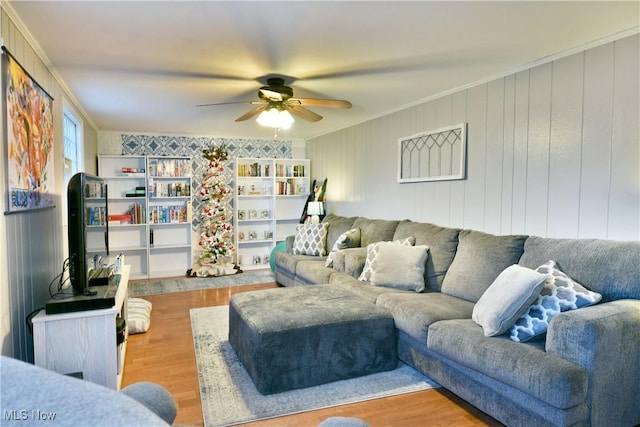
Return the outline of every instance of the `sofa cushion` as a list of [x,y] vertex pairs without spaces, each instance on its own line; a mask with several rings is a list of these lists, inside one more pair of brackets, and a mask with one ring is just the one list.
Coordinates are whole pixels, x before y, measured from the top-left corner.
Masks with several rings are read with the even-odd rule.
[[313,223],[298,224],[293,246],[293,254],[309,255],[314,256],[326,256],[327,252],[326,246],[327,232],[329,227],[328,223],[313,224]]
[[377,259],[378,253],[378,247],[380,243],[388,243],[401,245],[408,246],[413,246],[415,242],[415,238],[409,236],[408,238],[391,242],[378,242],[367,245],[366,250],[366,260],[362,272],[358,278],[358,280],[365,281],[369,281],[378,261]]
[[361,231],[361,246],[365,247],[372,243],[380,241],[389,241],[393,239],[394,233],[399,221],[390,220],[370,219],[359,217],[353,222],[353,228],[358,227]]
[[483,328],[485,336],[493,336],[500,335],[506,332],[537,298],[541,291],[548,276],[533,270],[515,264],[503,270],[475,304],[472,315],[472,319]]
[[411,292],[380,294],[375,304],[389,309],[394,317],[396,328],[422,343],[426,343],[429,326],[441,320],[470,318],[473,310],[473,303],[441,293],[433,292],[416,294]]
[[477,302],[480,297],[502,271],[509,266],[517,263],[523,252],[523,247],[527,237],[523,235],[511,235],[499,236],[472,230],[462,230],[459,235],[459,241],[456,254],[443,281],[441,292],[473,302]]
[[[380,295],[390,293],[409,293],[409,291],[401,291],[391,288],[372,286],[366,282],[360,281],[348,274],[341,272],[336,272],[330,276],[329,284],[333,286],[339,286],[347,290],[361,298],[372,303],[375,303]],[[415,295],[412,291],[411,293]]]
[[371,276],[369,281],[372,285],[417,292],[422,292],[425,288],[424,273],[428,256],[428,247],[424,245],[416,246],[410,246],[400,245],[390,242],[379,242],[375,244],[377,247],[377,253],[376,262],[372,269]]
[[315,260],[303,260],[297,263],[296,268],[296,281],[302,284],[308,285],[323,284],[328,284],[330,277],[336,271],[331,268],[324,266],[325,262],[319,258]]
[[397,240],[411,236],[415,237],[416,241],[415,245],[424,245],[429,246],[429,257],[427,261],[425,278],[427,289],[434,291],[439,291],[446,273],[453,261],[458,243],[458,236],[461,229],[443,227],[428,223],[422,223],[405,220],[400,222],[396,228],[393,240]]
[[297,263],[304,260],[312,260],[325,259],[306,255],[296,255],[289,253],[280,251],[275,253],[277,270],[284,270],[291,273],[293,275],[295,275]]
[[546,274],[551,278],[546,281],[540,294],[534,302],[509,330],[509,335],[512,340],[519,342],[525,342],[545,335],[551,320],[559,313],[595,304],[601,300],[601,295],[588,290],[561,271],[556,265],[555,261],[551,260],[536,269],[540,273]]
[[481,328],[470,319],[438,321],[430,326],[427,338],[428,349],[480,373],[524,392],[557,408],[566,409],[581,403],[586,399],[589,380],[586,370],[575,363],[544,351],[544,346],[537,344],[512,342],[506,335],[495,337],[485,337]]
[[325,267],[333,267],[333,259],[336,252],[343,249],[359,247],[360,245],[360,228],[353,228],[341,234],[332,246],[325,263]]
[[606,302],[624,298],[640,299],[640,283],[638,269],[640,262],[640,241],[617,241],[594,239],[556,239],[533,236],[525,242],[524,253],[519,264],[529,268],[536,268],[549,260],[555,260],[565,273],[587,288],[602,295],[602,302]]
[[329,230],[327,236],[327,248],[332,248],[339,236],[343,233],[353,228],[354,228],[353,224],[357,217],[346,217],[340,216],[330,213],[323,218],[322,223],[329,224]]

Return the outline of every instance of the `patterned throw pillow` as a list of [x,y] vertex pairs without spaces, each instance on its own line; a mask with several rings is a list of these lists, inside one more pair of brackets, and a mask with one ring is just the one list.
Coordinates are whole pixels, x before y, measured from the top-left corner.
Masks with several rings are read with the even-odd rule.
[[[359,281],[370,281],[373,272],[376,267],[377,262],[378,250],[378,244],[381,242],[378,242],[367,245],[367,256],[364,267],[362,272],[358,278]],[[396,240],[391,243],[407,246],[415,246],[415,237],[411,236],[404,239]]]
[[547,281],[537,299],[509,330],[511,340],[518,342],[525,342],[545,335],[551,319],[561,312],[577,309],[598,303],[603,298],[600,294],[587,289],[572,279],[558,268],[555,261],[551,260],[536,269],[541,273],[551,275],[552,280]]
[[293,245],[293,254],[298,254],[314,256],[323,256],[327,255],[326,244],[329,223],[323,223],[316,224],[310,223],[306,223],[298,226]]
[[360,239],[361,233],[360,228],[355,228],[345,232],[340,235],[334,244],[326,260],[325,265],[327,267],[331,267],[333,263],[332,255],[339,250],[344,249],[358,247],[360,246]]
[[129,334],[145,333],[150,327],[150,316],[152,308],[152,303],[146,300],[139,298],[129,298],[127,301],[127,311],[128,309],[127,323]]

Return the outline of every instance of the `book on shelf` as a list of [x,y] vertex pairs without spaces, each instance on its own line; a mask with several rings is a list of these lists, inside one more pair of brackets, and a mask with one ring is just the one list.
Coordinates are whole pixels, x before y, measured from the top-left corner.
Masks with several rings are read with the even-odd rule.
[[263,173],[263,164],[256,162],[249,164],[237,164],[238,172],[238,177],[270,177],[270,165],[265,165],[264,170],[264,176]]
[[143,168],[125,167],[121,167],[121,176],[136,177],[144,177],[145,175],[145,169]]
[[294,179],[288,179],[284,180],[278,180],[276,183],[276,195],[302,195],[305,193],[306,189],[305,185],[301,185]]
[[107,220],[106,215],[106,211],[105,207],[87,207],[87,217],[86,221],[88,226],[104,226]]
[[173,158],[163,159],[154,158],[149,160],[149,175],[157,177],[190,177],[191,171],[191,163],[190,159],[177,159]]
[[109,224],[115,225],[124,224],[130,224],[132,219],[131,215],[129,214],[111,214],[113,215],[109,215],[108,220],[109,220]]
[[276,177],[304,177],[306,174],[305,169],[306,169],[304,164],[292,165],[277,163],[276,166]]
[[131,224],[144,224],[146,221],[146,212],[141,203],[136,202],[130,207],[129,213],[131,216]]
[[190,183],[186,182],[159,182],[150,180],[149,185],[149,197],[189,197],[191,193]]
[[149,209],[149,224],[155,224],[180,223],[186,223],[188,219],[187,203],[182,205],[162,206],[151,206]]
[[85,193],[87,197],[92,198],[104,198],[106,195],[106,184],[103,182],[94,182],[90,183],[87,183],[85,187]]

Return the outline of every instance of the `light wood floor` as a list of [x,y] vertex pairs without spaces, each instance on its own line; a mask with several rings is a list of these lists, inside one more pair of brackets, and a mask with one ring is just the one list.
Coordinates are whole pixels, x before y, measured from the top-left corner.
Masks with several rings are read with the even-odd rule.
[[[203,422],[194,350],[191,331],[189,310],[193,308],[228,304],[231,295],[238,292],[279,287],[276,283],[145,296],[153,305],[151,327],[147,333],[129,336],[122,387],[140,381],[150,381],[163,385],[173,394],[178,406],[178,415],[174,423],[201,426]],[[247,424],[247,426],[270,426],[287,427],[316,426],[323,420],[331,416],[357,417],[366,420],[372,427],[393,426],[501,426],[495,420],[443,389],[436,389],[316,411]]]

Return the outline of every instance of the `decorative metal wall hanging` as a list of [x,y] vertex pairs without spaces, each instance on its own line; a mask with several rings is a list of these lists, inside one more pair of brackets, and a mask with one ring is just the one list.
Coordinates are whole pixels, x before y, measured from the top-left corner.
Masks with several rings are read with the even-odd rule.
[[428,181],[461,180],[465,178],[466,164],[466,122],[460,124],[412,135],[398,139],[398,172],[397,179],[399,183],[406,183]]

